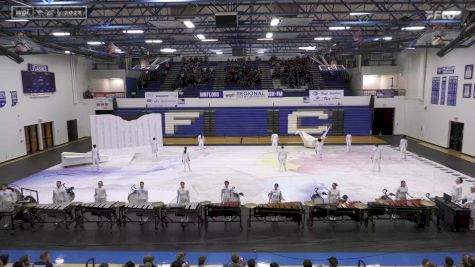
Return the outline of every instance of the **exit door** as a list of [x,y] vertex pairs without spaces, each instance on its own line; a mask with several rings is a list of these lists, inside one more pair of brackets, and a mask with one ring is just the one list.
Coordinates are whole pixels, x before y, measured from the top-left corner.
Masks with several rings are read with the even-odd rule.
[[42,133],[43,149],[46,149],[51,148],[54,146],[53,131],[53,122],[51,122],[41,123]]
[[450,124],[450,131],[449,148],[457,151],[461,151],[462,150],[463,136],[464,123],[457,122],[451,121]]
[[35,153],[35,152],[39,151],[38,129],[38,125],[34,124],[36,125],[32,125],[26,126],[24,127],[25,137],[25,143],[27,151],[27,154]]
[[374,108],[373,114],[374,114],[373,118],[372,133],[374,135],[392,135],[393,133],[394,115],[394,108]]

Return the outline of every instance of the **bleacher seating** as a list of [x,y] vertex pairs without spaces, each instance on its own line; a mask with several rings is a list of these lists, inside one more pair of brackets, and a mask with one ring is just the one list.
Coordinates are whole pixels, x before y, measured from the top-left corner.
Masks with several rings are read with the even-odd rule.
[[253,61],[249,59],[227,60],[225,69],[226,75],[226,89],[235,90],[252,89],[257,90],[261,90],[261,71],[259,67],[259,62]]
[[307,88],[312,87],[311,66],[312,62],[309,57],[298,57],[286,59],[280,59],[274,56],[270,59],[269,63],[272,67],[272,79],[278,79],[283,87],[290,88]]
[[192,89],[195,90],[201,90],[209,88],[213,83],[214,76],[214,72],[216,68],[216,62],[208,62],[206,58],[198,57],[193,57],[184,60],[182,67],[179,74],[176,78],[175,82],[172,86],[172,89],[181,89],[184,91]]
[[320,70],[321,78],[322,76],[322,81],[320,84],[320,89],[325,90],[345,90],[345,96],[350,89],[349,84],[349,75],[347,71],[345,70]]

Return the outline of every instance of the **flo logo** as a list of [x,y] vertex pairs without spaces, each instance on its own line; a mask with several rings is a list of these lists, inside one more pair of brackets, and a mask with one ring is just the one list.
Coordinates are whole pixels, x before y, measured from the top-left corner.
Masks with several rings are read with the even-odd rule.
[[456,18],[460,16],[461,12],[462,11],[456,10],[442,11],[438,10],[440,11],[426,11],[426,19],[429,20],[451,20]]

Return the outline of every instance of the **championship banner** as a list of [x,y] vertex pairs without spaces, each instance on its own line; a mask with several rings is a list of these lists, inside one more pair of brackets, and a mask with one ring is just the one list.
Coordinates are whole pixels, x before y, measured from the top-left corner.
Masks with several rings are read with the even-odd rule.
[[113,97],[98,97],[94,98],[95,102],[95,110],[113,110]]
[[12,104],[11,104],[13,108],[14,105],[15,107],[18,102],[18,98],[17,91],[10,91],[11,98]]
[[269,96],[269,92],[265,90],[243,90],[241,91],[224,91],[223,96],[224,99],[251,99],[268,98]]
[[57,19],[61,20],[70,19],[87,19],[87,6],[11,6],[11,19],[42,19],[53,20]]
[[153,107],[175,107],[179,104],[178,101],[178,92],[174,92],[170,91],[171,92],[145,92],[146,107],[148,108]]
[[446,67],[438,67],[437,70],[437,75],[450,74],[454,74],[455,68],[455,66],[450,66]]
[[4,107],[6,104],[6,95],[5,91],[0,91],[0,108]]
[[313,105],[320,106],[335,106],[342,105],[342,101],[344,96],[344,90],[309,90],[309,95],[308,102]]

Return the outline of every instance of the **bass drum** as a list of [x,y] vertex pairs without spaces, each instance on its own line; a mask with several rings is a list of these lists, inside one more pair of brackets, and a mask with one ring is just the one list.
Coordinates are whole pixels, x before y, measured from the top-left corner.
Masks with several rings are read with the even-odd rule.
[[133,192],[128,195],[128,202],[133,204],[137,204],[138,202],[138,194],[136,190],[133,191]]

